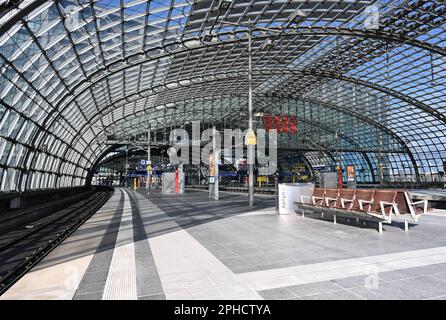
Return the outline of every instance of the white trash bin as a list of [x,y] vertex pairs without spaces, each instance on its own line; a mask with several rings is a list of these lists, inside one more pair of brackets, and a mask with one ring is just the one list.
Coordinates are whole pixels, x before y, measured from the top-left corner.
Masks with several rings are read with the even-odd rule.
[[301,195],[305,197],[311,197],[314,189],[314,184],[310,183],[283,183],[279,185],[279,214],[295,214],[296,207],[293,202],[301,202]]

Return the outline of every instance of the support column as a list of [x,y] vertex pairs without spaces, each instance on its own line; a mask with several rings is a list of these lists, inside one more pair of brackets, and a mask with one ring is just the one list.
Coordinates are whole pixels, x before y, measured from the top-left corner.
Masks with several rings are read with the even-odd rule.
[[[248,77],[249,95],[248,99],[249,127],[249,133],[253,132],[253,104],[252,73],[252,33],[251,20],[249,21],[248,44]],[[254,149],[254,145],[248,145],[248,171],[249,175],[248,184],[248,188],[249,206],[254,206],[254,166],[255,158]]]
[[146,182],[147,193],[150,194],[151,184],[151,170],[148,170],[152,168],[151,163],[151,131],[150,124],[149,122],[148,136],[148,140],[147,159],[147,168],[146,166],[147,172],[147,184]]
[[219,169],[218,165],[220,156],[220,152],[219,148],[217,151],[218,145],[217,147],[215,136],[216,138],[217,131],[215,125],[213,128],[213,144],[214,164],[215,179],[214,188],[214,198],[215,200],[219,200]]

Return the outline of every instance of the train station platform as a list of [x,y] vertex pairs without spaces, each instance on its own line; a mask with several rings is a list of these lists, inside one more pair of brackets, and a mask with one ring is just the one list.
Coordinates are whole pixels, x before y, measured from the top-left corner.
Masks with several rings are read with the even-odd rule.
[[292,215],[276,215],[273,198],[266,196],[256,196],[256,205],[252,208],[247,207],[247,195],[221,193],[219,201],[210,200],[206,191],[189,190],[183,195],[148,194],[144,189],[135,191],[118,187],[104,206],[60,245],[2,295],[2,299],[201,299],[446,299],[446,216],[436,214],[424,216],[405,233],[398,224],[385,226],[385,232],[380,234],[373,228],[361,227]]
[[413,199],[421,200],[425,200],[439,202],[446,202],[446,190],[442,189],[421,189],[419,190],[412,190],[411,189],[410,194]]
[[[446,208],[446,189],[409,189],[408,191],[412,199],[417,200],[427,200],[435,204],[436,207]],[[274,187],[264,187],[260,188],[254,187],[254,193],[260,195],[266,195],[275,196],[276,191]],[[245,187],[233,187],[221,186],[220,189],[222,191],[234,193],[247,193],[249,188]],[[208,190],[208,186],[194,186],[187,188],[190,190]],[[376,185],[376,188],[379,188],[379,185]]]

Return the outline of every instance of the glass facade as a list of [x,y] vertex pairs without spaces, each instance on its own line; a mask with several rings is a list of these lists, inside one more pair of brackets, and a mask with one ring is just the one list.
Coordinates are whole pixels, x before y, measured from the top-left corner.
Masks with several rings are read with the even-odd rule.
[[[442,1],[417,0],[275,1],[233,0],[227,10],[219,10],[219,1],[165,0],[27,0],[11,6],[7,0],[0,3],[0,191],[9,192],[83,185],[97,160],[109,147],[102,139],[104,132],[128,135],[147,132],[147,124],[161,129],[179,126],[186,121],[197,120],[236,128],[242,126],[247,110],[248,23],[253,24],[253,79],[255,112],[295,115],[298,120],[298,134],[280,136],[279,144],[301,150],[313,165],[325,160],[320,156],[339,159],[343,165],[355,164],[363,182],[376,182],[381,162],[384,178],[391,182],[435,182],[441,177],[446,159],[446,31],[446,4]],[[223,24],[223,19],[238,25]],[[269,38],[270,46],[263,46]]]

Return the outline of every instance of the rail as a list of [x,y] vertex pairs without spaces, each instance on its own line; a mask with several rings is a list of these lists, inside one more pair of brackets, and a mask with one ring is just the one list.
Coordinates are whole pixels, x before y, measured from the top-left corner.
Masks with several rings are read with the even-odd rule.
[[4,241],[0,244],[0,256],[2,263],[0,266],[0,295],[2,294],[24,275],[27,272],[40,261],[95,213],[111,196],[111,189],[102,189],[87,198],[75,204],[68,204],[66,208],[57,211],[43,218],[38,219],[34,221],[33,225],[28,225],[29,229],[12,231],[2,236]]

